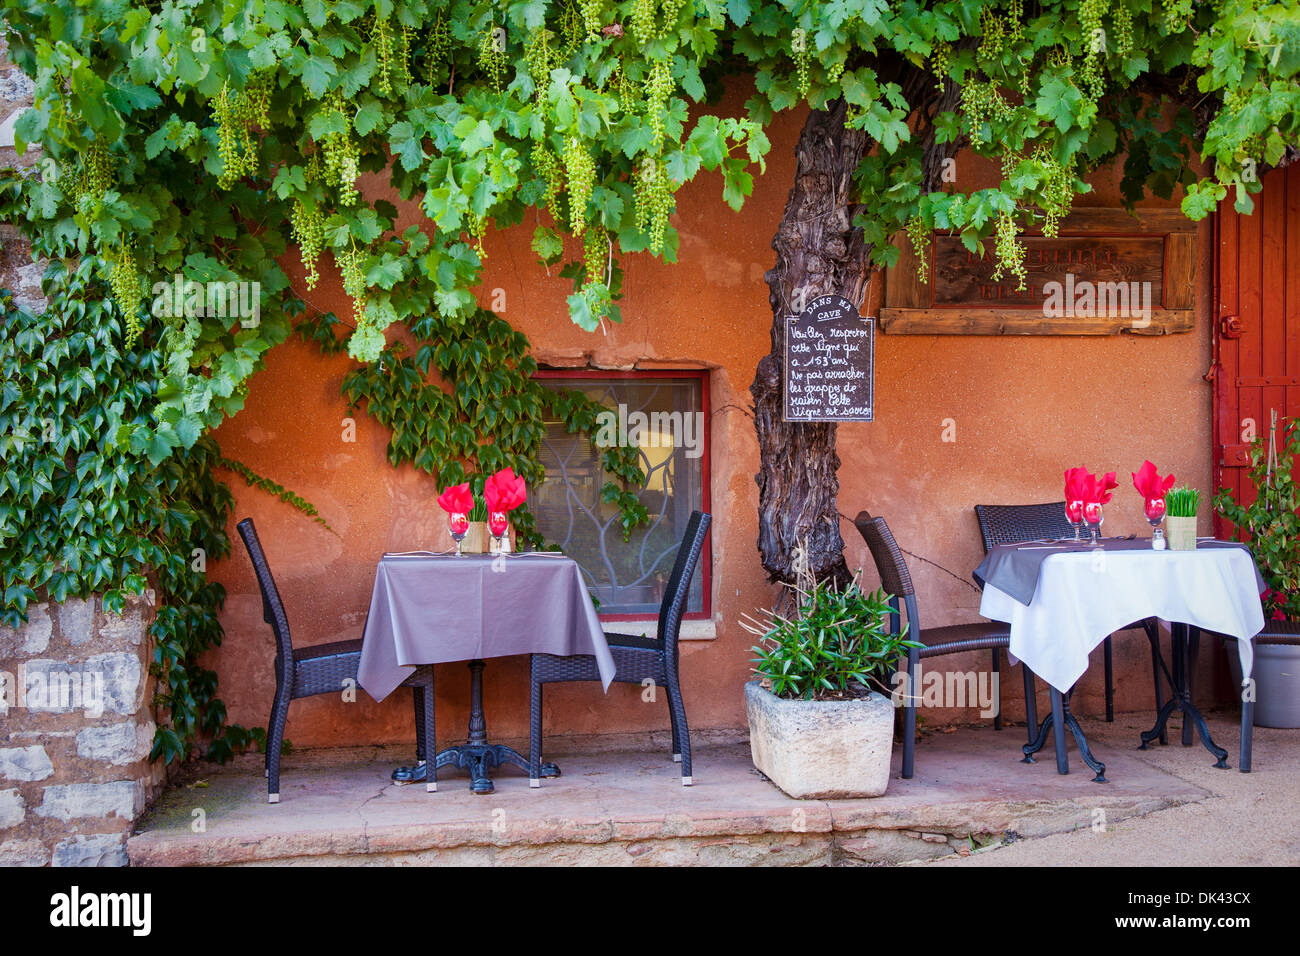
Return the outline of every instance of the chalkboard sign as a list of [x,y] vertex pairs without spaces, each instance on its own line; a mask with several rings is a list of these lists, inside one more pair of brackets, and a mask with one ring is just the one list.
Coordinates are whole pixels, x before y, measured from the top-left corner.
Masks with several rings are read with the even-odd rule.
[[826,295],[813,300],[801,315],[787,317],[785,334],[784,417],[785,421],[873,421],[874,408],[874,319],[860,317],[855,306],[840,295]]

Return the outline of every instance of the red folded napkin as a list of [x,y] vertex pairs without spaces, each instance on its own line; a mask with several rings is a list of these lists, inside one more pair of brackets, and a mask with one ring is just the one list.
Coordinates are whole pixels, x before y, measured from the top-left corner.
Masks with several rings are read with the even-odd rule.
[[1175,476],[1170,474],[1161,479],[1155,466],[1150,460],[1144,460],[1143,464],[1137,473],[1132,473],[1133,484],[1145,500],[1157,499],[1163,499],[1166,493],[1172,486],[1175,480]]
[[508,512],[523,504],[527,499],[525,482],[523,478],[515,475],[510,467],[502,469],[487,479],[484,488],[484,498],[489,512]]
[[1104,504],[1110,501],[1112,496],[1110,492],[1119,486],[1114,472],[1109,472],[1099,479],[1094,475],[1089,475],[1091,486],[1088,496],[1084,499],[1087,503]]
[[438,505],[449,514],[467,514],[473,509],[474,499],[468,482],[457,485],[451,486],[444,490],[437,500]]
[[1091,477],[1085,468],[1081,467],[1069,468],[1064,474],[1065,480],[1065,498],[1067,502],[1084,501],[1090,489],[1089,478]]

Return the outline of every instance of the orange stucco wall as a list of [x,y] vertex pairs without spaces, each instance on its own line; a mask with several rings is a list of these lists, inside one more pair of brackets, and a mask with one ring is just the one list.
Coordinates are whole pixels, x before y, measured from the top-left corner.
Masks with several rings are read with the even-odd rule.
[[[1121,473],[1121,487],[1107,513],[1106,533],[1134,533],[1146,527],[1127,476],[1147,457],[1203,490],[1210,485],[1210,388],[1200,378],[1209,366],[1211,232],[1201,226],[1196,331],[1171,337],[1055,337],[877,336],[876,422],[840,426],[842,527],[849,563],[876,581],[865,546],[848,519],[863,507],[886,517],[909,558],[927,626],[977,620],[979,598],[969,578],[982,553],[972,506],[1059,498],[1062,470],[1077,463]],[[712,408],[713,602],[717,639],[685,643],[681,665],[691,729],[744,727],[743,687],[752,638],[736,624],[741,614],[772,601],[756,552],[757,452],[747,390],[756,362],[767,350],[771,316],[763,273],[774,262],[770,242],[793,177],[793,150],[804,116],[797,113],[775,123],[767,170],[740,214],[720,202],[721,179],[707,175],[684,189],[679,201],[680,263],[670,267],[642,255],[627,259],[623,325],[587,334],[569,323],[564,299],[570,283],[545,273],[528,247],[534,222],[490,238],[482,302],[504,289],[504,317],[528,335],[541,362],[565,367],[708,367]],[[246,409],[217,432],[224,452],[313,501],[339,534],[333,536],[292,509],[233,480],[237,517],[254,516],[287,606],[296,644],[360,637],[379,553],[449,544],[432,480],[408,467],[394,469],[385,462],[386,432],[363,413],[356,415],[356,442],[342,441],[346,408],[338,387],[350,360],[322,357],[315,347],[294,340],[275,350],[252,382]],[[248,561],[237,541],[232,559],[212,564],[211,573],[226,586],[225,643],[212,657],[232,721],[264,725],[274,688],[271,638]],[[293,703],[287,735],[299,746],[413,740],[410,698],[404,691],[377,705],[362,692],[354,705],[322,697]],[[547,733],[584,734],[667,729],[666,705],[642,703],[639,687],[614,684],[606,697],[595,684],[555,686],[547,695]],[[526,659],[491,661],[484,680],[490,735],[521,738],[527,731]],[[1116,644],[1119,709],[1146,709],[1152,700],[1146,641],[1130,635]],[[439,739],[464,736],[468,693],[462,664],[439,667]],[[322,284],[303,297],[321,309],[349,312],[336,277],[322,266]],[[1076,695],[1076,710],[1096,713],[1101,701],[1100,665],[1093,667]],[[1119,205],[1112,178],[1106,172],[1080,205]],[[1024,716],[1018,668],[1002,689],[1008,717]],[[964,159],[958,166],[958,185],[972,189],[990,171]],[[987,655],[943,659],[953,669],[988,668]],[[927,714],[931,723],[975,718],[973,711]],[[956,441],[942,441],[946,418],[955,423]],[[863,311],[875,315],[880,283]],[[409,208],[399,228],[419,219]]]

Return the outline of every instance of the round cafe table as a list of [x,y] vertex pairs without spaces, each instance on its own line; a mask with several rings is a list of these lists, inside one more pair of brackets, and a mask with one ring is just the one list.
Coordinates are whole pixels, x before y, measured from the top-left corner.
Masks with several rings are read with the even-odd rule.
[[[1196,551],[1152,551],[1149,539],[1103,539],[1099,548],[1076,542],[1032,542],[994,547],[974,574],[984,584],[980,615],[1011,624],[1009,653],[1051,686],[1053,707],[1034,743],[1024,747],[1027,759],[1043,745],[1048,729],[1061,728],[1054,736],[1059,770],[1068,772],[1063,728],[1069,727],[1079,743],[1081,755],[1104,783],[1104,766],[1091,754],[1081,730],[1068,709],[1068,694],[1087,669],[1089,653],[1107,636],[1135,622],[1154,617],[1171,623],[1173,670],[1160,661],[1174,694],[1158,713],[1154,728],[1141,734],[1142,748],[1161,735],[1168,717],[1176,710],[1184,714],[1184,743],[1189,745],[1192,726],[1221,767],[1226,767],[1227,752],[1213,743],[1203,717],[1191,701],[1189,669],[1186,664],[1189,627],[1235,637],[1242,665],[1243,687],[1247,687],[1253,670],[1253,638],[1264,626],[1260,594],[1264,587],[1249,551],[1238,543],[1199,539]],[[1243,727],[1243,770],[1248,770],[1247,733]]]
[[[470,716],[466,743],[444,749],[416,766],[400,768],[393,773],[397,783],[424,781],[434,790],[437,768],[452,765],[469,771],[473,793],[493,793],[492,769],[509,764],[528,772],[528,759],[508,746],[488,742],[482,695],[484,659],[520,654],[593,655],[606,691],[615,674],[615,666],[589,593],[575,561],[552,551],[499,555],[447,555],[425,552],[384,555],[379,562],[364,632],[358,682],[377,701],[384,699],[419,665],[468,660],[471,679]],[[559,775],[559,767],[544,764],[543,776]],[[436,742],[425,741],[430,753]]]

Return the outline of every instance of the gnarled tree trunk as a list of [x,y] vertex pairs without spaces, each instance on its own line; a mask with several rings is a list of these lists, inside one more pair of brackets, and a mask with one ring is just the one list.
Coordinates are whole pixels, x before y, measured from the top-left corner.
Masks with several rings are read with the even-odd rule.
[[818,295],[839,294],[861,308],[869,279],[868,254],[860,230],[851,226],[856,209],[850,200],[851,177],[871,142],[864,131],[845,129],[846,106],[841,100],[826,111],[812,111],[797,143],[795,180],[772,246],[777,255],[776,265],[766,273],[773,313],[770,353],[760,360],[751,389],[761,461],[756,480],[759,487],[759,548],[764,566],[773,580],[793,581],[796,548],[804,547],[809,569],[820,579],[829,577],[841,581],[847,578],[837,504],[839,459],[835,449],[836,424],[783,421],[784,326],[786,316],[797,314]]

